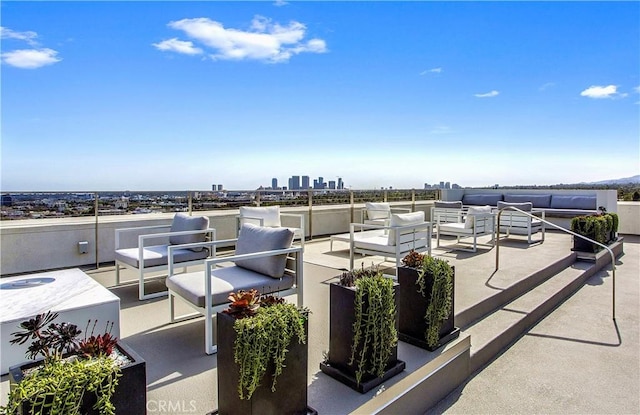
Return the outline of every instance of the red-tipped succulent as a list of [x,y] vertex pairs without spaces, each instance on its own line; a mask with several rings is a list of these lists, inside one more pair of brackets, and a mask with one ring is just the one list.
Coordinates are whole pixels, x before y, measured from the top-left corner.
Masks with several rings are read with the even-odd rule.
[[260,294],[257,290],[253,289],[248,291],[240,290],[236,293],[232,292],[228,298],[231,303],[228,308],[222,312],[233,315],[237,318],[242,318],[251,316],[255,314],[260,306],[261,299]]

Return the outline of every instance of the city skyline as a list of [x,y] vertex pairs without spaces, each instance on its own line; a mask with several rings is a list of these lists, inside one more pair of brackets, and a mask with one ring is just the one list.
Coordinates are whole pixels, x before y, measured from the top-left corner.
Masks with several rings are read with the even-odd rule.
[[2,2],[1,191],[153,190],[210,189],[212,179],[230,189],[254,189],[299,170],[331,181],[341,176],[352,189],[420,188],[441,178],[464,186],[572,184],[640,174],[640,33],[639,2],[193,2]]

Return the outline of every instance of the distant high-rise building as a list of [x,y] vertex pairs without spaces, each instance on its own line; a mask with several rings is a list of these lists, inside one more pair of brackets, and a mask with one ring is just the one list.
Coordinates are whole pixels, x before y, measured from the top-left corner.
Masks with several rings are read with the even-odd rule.
[[334,190],[336,189],[336,182],[332,180],[331,179],[328,183],[328,188]]
[[450,189],[451,187],[450,182],[446,182],[445,185],[445,189]]
[[344,189],[344,184],[341,177],[338,177],[337,188],[340,190]]
[[222,191],[223,189],[223,185],[221,184],[213,184],[212,187],[212,191]]
[[289,180],[289,189],[292,190],[299,190],[300,188],[300,176],[291,176],[291,177]]
[[310,185],[309,176],[302,176],[302,179],[301,188],[305,190],[309,189]]
[[1,196],[1,205],[11,207],[13,203],[13,200],[11,195],[10,195],[5,194]]
[[272,183],[271,185],[272,189],[277,189],[278,187],[278,182],[277,178],[272,178]]
[[326,188],[326,184],[323,177],[318,177],[318,180],[314,179],[314,184],[313,188],[321,190]]

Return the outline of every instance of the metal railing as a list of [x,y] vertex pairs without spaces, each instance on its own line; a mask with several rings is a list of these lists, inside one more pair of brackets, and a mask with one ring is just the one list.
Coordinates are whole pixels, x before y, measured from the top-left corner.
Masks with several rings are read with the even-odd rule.
[[495,235],[496,247],[496,252],[495,271],[498,271],[499,267],[500,228],[500,219],[503,211],[508,210],[516,211],[533,219],[539,220],[545,224],[564,232],[587,241],[603,248],[609,252],[612,262],[612,318],[615,323],[615,303],[616,283],[615,274],[616,268],[615,263],[616,259],[612,249],[601,243],[552,223],[533,214],[528,212],[526,212],[513,206],[507,206],[499,210],[497,217],[496,231]]
[[[309,237],[313,237],[313,210],[319,206],[349,206],[351,223],[354,219],[357,205],[370,202],[410,203],[413,211],[417,201],[437,200],[441,192],[437,189],[311,189],[292,190],[271,189],[257,189],[259,190],[191,191],[27,191],[2,192],[2,222],[24,219],[40,220],[45,219],[80,218],[93,222],[95,238],[94,249],[96,268],[100,263],[100,248],[99,243],[100,217],[121,215],[132,216],[137,213],[159,213],[184,212],[190,215],[201,212],[237,210],[240,206],[268,206],[277,205],[290,208],[307,208],[309,217],[307,222]],[[24,210],[25,216],[5,214],[11,210],[18,212]],[[49,212],[49,216],[44,216],[44,211]]]

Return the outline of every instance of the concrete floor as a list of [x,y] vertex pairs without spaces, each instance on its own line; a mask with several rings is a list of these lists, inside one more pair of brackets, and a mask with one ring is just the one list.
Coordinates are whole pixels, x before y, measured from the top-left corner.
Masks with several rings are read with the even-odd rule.
[[[620,338],[611,319],[611,271],[603,271],[498,357],[428,413],[640,413],[639,391],[640,341],[638,333],[639,310],[640,238],[632,235],[624,240],[625,255],[619,258],[617,273],[617,322]],[[216,356],[204,355],[204,322],[200,319],[169,325],[168,320],[168,302],[166,298],[138,302],[136,285],[110,288],[121,300],[121,337],[147,360],[148,413],[207,413],[217,407],[217,385]],[[348,266],[348,251],[336,244],[334,252],[329,252],[329,240],[318,240],[305,243],[305,303],[311,310],[309,349],[309,404],[323,414],[357,413],[360,406],[376,397],[377,391],[362,395],[331,379],[319,371],[318,365],[328,347],[328,282]],[[476,254],[435,248],[432,254],[449,259],[456,268],[456,312],[473,304],[503,289],[570,252],[570,237],[550,231],[544,244],[532,245],[516,241],[505,241],[500,250],[501,269],[495,273],[495,249],[480,249]],[[430,353],[401,342],[398,353],[407,363],[407,373],[429,361]],[[115,282],[113,267],[85,271],[108,288]],[[366,257],[362,260],[367,266],[374,262],[392,271],[394,264],[377,257]],[[6,401],[8,382],[6,375],[0,383],[2,404]],[[389,385],[407,375],[401,373]]]
[[612,321],[612,274],[610,268],[590,278],[586,285],[524,335],[514,344],[428,412],[428,414],[512,414],[516,413],[575,414],[640,414],[640,335],[639,331],[640,299],[640,238],[636,236],[625,236],[624,245],[625,254],[618,259],[616,274],[616,321]]

